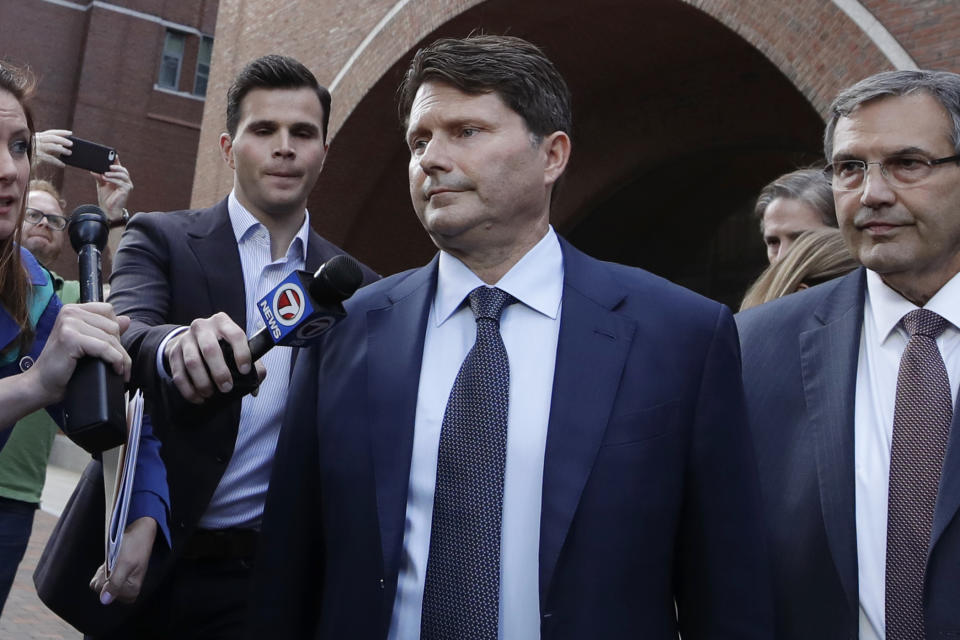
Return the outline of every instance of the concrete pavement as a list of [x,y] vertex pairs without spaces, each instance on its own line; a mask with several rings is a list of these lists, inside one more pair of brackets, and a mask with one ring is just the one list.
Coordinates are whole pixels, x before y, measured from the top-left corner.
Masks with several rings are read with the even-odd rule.
[[56,517],[41,510],[36,514],[33,532],[26,554],[18,569],[16,578],[0,619],[0,638],[7,640],[78,640],[82,638],[81,634],[49,610],[38,598],[32,580],[32,574],[44,545],[56,521]]

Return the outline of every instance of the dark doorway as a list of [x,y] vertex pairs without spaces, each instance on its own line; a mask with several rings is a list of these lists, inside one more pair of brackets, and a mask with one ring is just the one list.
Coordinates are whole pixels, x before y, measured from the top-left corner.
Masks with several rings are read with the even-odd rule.
[[[553,222],[559,232],[591,255],[645,268],[733,306],[765,265],[763,246],[750,212],[757,191],[776,175],[817,160],[821,153],[822,119],[801,94],[760,52],[716,20],[683,2],[672,0],[574,2],[570,0],[532,0],[524,3],[491,0],[466,11],[424,39],[425,43],[442,36],[463,36],[475,30],[521,36],[541,45],[565,76],[574,95],[574,154],[553,209]],[[406,187],[407,154],[396,119],[395,89],[414,49],[400,59],[368,93],[339,130],[310,206],[318,229],[385,274],[425,263],[434,250],[412,212]]]

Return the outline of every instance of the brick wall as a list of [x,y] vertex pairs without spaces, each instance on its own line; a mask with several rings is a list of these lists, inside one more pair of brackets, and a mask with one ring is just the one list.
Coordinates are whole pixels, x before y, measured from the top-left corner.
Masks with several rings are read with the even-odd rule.
[[[527,37],[544,46],[571,84],[575,98],[577,136],[563,200],[554,207],[554,222],[562,232],[577,234],[616,205],[625,213],[581,237],[608,238],[606,247],[616,259],[646,265],[651,252],[657,265],[686,257],[704,270],[719,268],[716,256],[729,249],[710,244],[726,220],[747,210],[759,187],[778,173],[817,159],[825,110],[839,90],[872,73],[894,67],[879,45],[831,0],[526,0],[418,0],[401,4],[391,0],[287,2],[280,0],[221,0],[210,90],[203,118],[192,201],[198,206],[213,203],[230,190],[233,175],[220,159],[216,140],[223,128],[224,94],[234,74],[251,58],[271,51],[291,55],[306,63],[333,92],[332,143],[327,165],[309,202],[315,228],[385,273],[420,262],[433,250],[411,212],[405,185],[406,153],[396,126],[394,91],[406,62],[417,45],[442,35],[462,36],[476,29]],[[861,1],[919,65],[960,70],[960,4],[954,0]]]
[[955,0],[862,0],[864,4],[904,47],[909,51],[919,67],[960,72],[960,7]]
[[[77,136],[115,147],[136,184],[128,204],[130,211],[183,208],[189,206],[204,100],[155,90],[166,28],[161,20],[213,35],[217,10],[217,0],[108,0],[106,4],[146,15],[132,15],[90,2],[75,2],[82,10],[39,0],[0,0],[0,24],[5,25],[0,57],[30,64],[40,81],[35,106],[38,128],[71,128]],[[93,178],[85,171],[69,167],[59,172],[44,168],[41,174],[59,184],[69,209],[97,201]],[[180,89],[187,93],[192,91],[199,37],[190,33],[186,41]],[[65,275],[76,274],[76,258],[67,250],[53,267]],[[119,231],[111,235],[111,245],[118,243]]]
[[[204,204],[213,202],[230,186],[231,174],[219,161],[216,139],[223,127],[224,94],[231,78],[248,59],[276,50],[301,59],[328,85],[337,80],[331,131],[335,134],[358,104],[391,67],[426,36],[473,8],[496,3],[473,0],[420,0],[406,4],[388,20],[382,22],[396,3],[389,0],[371,0],[360,3],[319,0],[309,3],[293,3],[276,0],[225,0],[221,5],[210,97],[203,125],[194,202]],[[682,0],[734,31],[773,63],[821,114],[839,89],[871,73],[891,67],[889,62],[868,36],[829,0]],[[920,65],[960,70],[960,6],[955,0],[891,1],[871,0],[864,3]],[[619,2],[644,14],[645,2]],[[523,18],[510,25],[515,33],[525,29]],[[578,4],[584,14],[596,9]],[[514,3],[514,11],[523,15],[523,9]],[[552,13],[562,13],[563,2]],[[361,54],[352,60],[351,56],[363,47]],[[482,15],[476,26],[484,27]],[[581,42],[591,42],[588,34]]]

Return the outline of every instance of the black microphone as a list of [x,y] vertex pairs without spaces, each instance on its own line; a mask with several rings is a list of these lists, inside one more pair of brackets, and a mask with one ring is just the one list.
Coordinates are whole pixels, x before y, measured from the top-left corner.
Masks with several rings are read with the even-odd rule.
[[[350,256],[341,254],[329,259],[313,274],[306,271],[294,271],[258,301],[257,306],[265,326],[247,340],[254,362],[275,346],[307,346],[347,314],[341,303],[351,296],[362,283],[362,271],[356,260]],[[247,375],[238,373],[230,344],[221,339],[220,345],[234,381],[234,388],[230,393],[246,394],[260,384],[253,368]]]
[[[125,443],[127,432],[123,377],[115,372],[107,362],[87,355],[79,360],[67,387],[64,399],[64,434],[90,453],[97,453]],[[103,300],[101,265],[101,251],[106,244],[109,231],[108,218],[98,206],[83,205],[73,210],[68,227],[69,238],[78,258],[81,302],[99,302]]]

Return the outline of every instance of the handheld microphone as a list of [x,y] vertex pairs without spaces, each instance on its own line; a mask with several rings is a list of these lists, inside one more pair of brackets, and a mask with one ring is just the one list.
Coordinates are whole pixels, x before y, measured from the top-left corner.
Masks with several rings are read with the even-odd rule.
[[294,271],[258,302],[257,306],[265,326],[248,340],[254,361],[258,359],[274,346],[305,346],[332,326],[346,315],[342,302],[353,294],[362,282],[362,273],[358,264],[351,256],[337,255],[322,265],[314,275],[304,271]]
[[[353,257],[340,254],[328,260],[313,274],[306,271],[294,271],[258,301],[257,306],[265,326],[247,340],[254,362],[275,346],[307,346],[347,314],[341,303],[351,296],[361,284],[363,276],[359,265]],[[245,375],[238,373],[230,344],[221,339],[220,345],[234,381],[234,391],[243,394],[252,391],[259,383],[255,370]]]
[[[89,356],[79,359],[67,387],[64,399],[64,434],[90,453],[98,453],[126,442],[126,408],[124,402],[124,380],[105,361]],[[68,227],[68,233],[72,246],[78,255],[81,302],[99,302],[103,300],[101,265],[101,251],[106,244],[109,231],[107,217],[99,207],[92,205],[83,205],[73,210]]]

